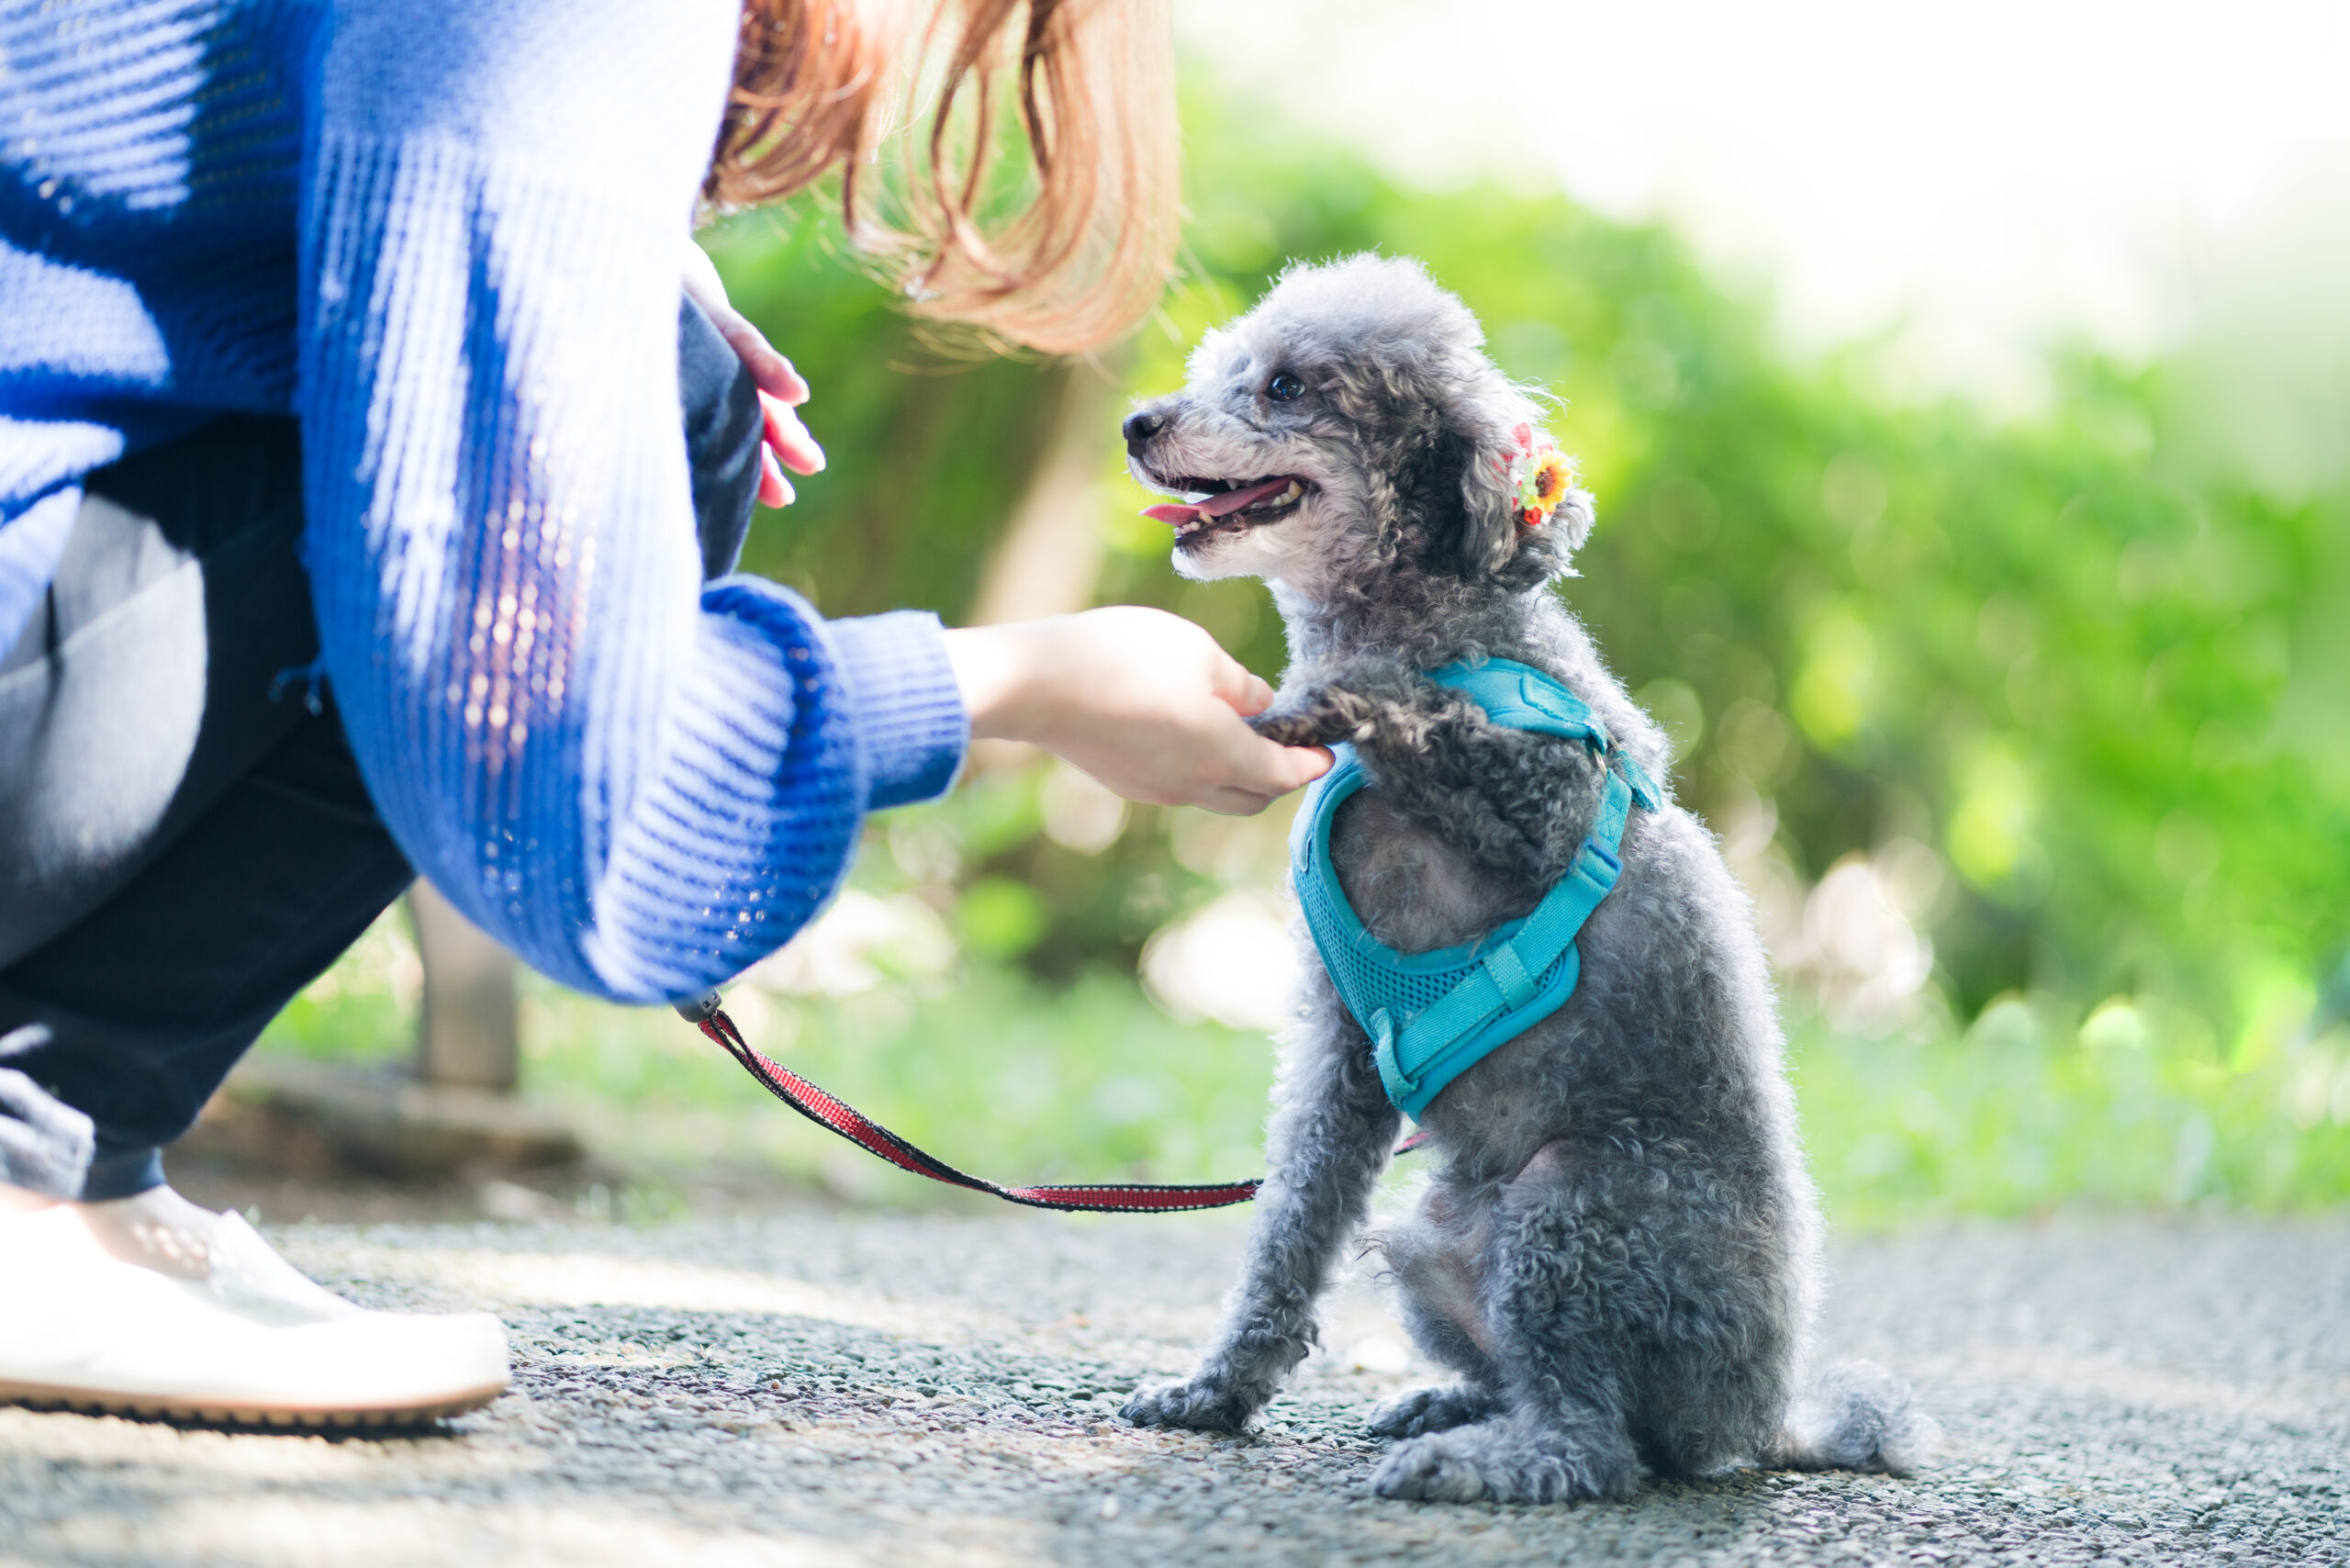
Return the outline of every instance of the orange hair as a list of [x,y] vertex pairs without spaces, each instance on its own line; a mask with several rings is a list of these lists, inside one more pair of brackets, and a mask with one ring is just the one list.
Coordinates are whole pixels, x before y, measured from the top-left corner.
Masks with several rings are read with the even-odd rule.
[[[890,257],[912,310],[935,319],[960,322],[1050,353],[1081,353],[1118,338],[1153,308],[1170,272],[1178,226],[1178,147],[1166,0],[745,0],[731,101],[705,189],[711,201],[732,207],[781,199],[838,168],[843,217],[859,246]],[[890,122],[927,77],[935,78],[928,134],[889,194],[899,213],[890,223],[873,218],[867,188]],[[1017,210],[989,220],[1004,198],[997,145],[1010,93],[1025,153]]]

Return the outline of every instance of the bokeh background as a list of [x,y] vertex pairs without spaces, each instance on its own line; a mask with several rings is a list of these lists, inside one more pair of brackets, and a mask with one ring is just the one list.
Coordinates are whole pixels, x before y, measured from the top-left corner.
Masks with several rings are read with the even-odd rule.
[[[1370,248],[1418,256],[1481,315],[1500,364],[1564,399],[1555,430],[1598,496],[1601,521],[1564,592],[1627,682],[1677,737],[1676,790],[1707,818],[1751,891],[1780,973],[1807,1140],[1833,1217],[1848,1227],[2072,1205],[2311,1207],[2350,1193],[2350,145],[2329,141],[2339,23],[2300,8],[1713,7],[1195,4],[1183,8],[1187,223],[1182,274],[1159,317],[1128,344],[1083,364],[989,356],[913,328],[852,255],[820,204],[735,218],[704,233],[737,301],[807,373],[831,467],[757,526],[745,562],[843,615],[921,605],[960,623],[1128,601],[1176,610],[1277,679],[1282,632],[1260,585],[1181,583],[1122,466],[1115,426],[1130,397],[1170,387],[1199,330],[1248,304],[1286,262]],[[872,822],[849,890],[818,925],[734,988],[736,1017],[767,1049],[959,1164],[1009,1178],[1186,1180],[1255,1171],[1287,967],[1283,807],[1251,822],[1124,804],[1068,767],[1010,751],[985,756],[951,800]],[[781,1111],[670,1014],[601,1007],[532,979],[522,998],[526,1092],[578,1121],[647,1213],[717,1167],[814,1181],[865,1203],[926,1204],[934,1196]],[[367,1061],[412,1050],[420,971],[406,916],[395,913],[272,1028],[264,1052]]]

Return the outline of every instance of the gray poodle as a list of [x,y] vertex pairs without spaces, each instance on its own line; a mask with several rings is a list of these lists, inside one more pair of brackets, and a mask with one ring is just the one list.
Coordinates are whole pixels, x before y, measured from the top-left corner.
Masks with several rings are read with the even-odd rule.
[[[1796,1396],[1820,1272],[1816,1199],[1798,1147],[1770,978],[1746,900],[1700,821],[1668,800],[1630,815],[1618,881],[1580,932],[1581,980],[1565,1003],[1454,1079],[1422,1113],[1433,1172],[1413,1218],[1376,1238],[1416,1342],[1461,1381],[1407,1393],[1372,1416],[1373,1430],[1397,1439],[1372,1476],[1381,1495],[1432,1500],[1533,1502],[1625,1495],[1646,1472],[1693,1476],[1744,1462],[1900,1471],[1920,1457],[1932,1434],[1900,1380],[1863,1362],[1841,1366]],[[1600,805],[1606,761],[1583,743],[1504,726],[1427,671],[1505,657],[1563,679],[1651,779],[1669,780],[1671,750],[1550,588],[1592,527],[1590,497],[1572,489],[1536,522],[1516,484],[1542,410],[1489,361],[1473,315],[1413,262],[1366,256],[1290,271],[1255,310],[1202,342],[1184,389],[1142,406],[1124,426],[1134,473],[1185,502],[1153,510],[1177,525],[1176,566],[1185,576],[1266,577],[1287,623],[1292,660],[1261,732],[1290,745],[1350,741],[1372,784],[1338,807],[1330,853],[1347,899],[1379,942],[1406,954],[1465,943],[1530,912],[1578,854]],[[1136,1424],[1233,1430],[1248,1422],[1315,1341],[1315,1305],[1335,1260],[1361,1226],[1401,1128],[1361,1027],[1317,960],[1289,1031],[1248,1260],[1220,1338],[1188,1381],[1137,1392],[1123,1412]]]

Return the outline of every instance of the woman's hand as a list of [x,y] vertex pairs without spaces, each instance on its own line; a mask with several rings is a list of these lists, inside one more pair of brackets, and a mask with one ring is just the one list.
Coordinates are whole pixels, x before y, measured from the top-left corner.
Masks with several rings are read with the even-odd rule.
[[688,240],[683,268],[684,291],[699,307],[740,358],[756,387],[765,416],[766,432],[758,500],[770,507],[785,506],[796,498],[783,468],[806,476],[823,469],[825,455],[793,411],[811,396],[808,385],[789,361],[768,343],[758,329],[732,307],[714,264],[699,245]]
[[1325,747],[1284,747],[1259,736],[1241,721],[1270,706],[1271,689],[1226,655],[1203,630],[1173,615],[1153,610],[1120,606],[1043,620],[947,632],[946,644],[976,737],[1026,741],[1064,757],[1125,798],[1155,803],[1201,805],[1227,814],[1248,815],[1327,772],[1333,758]]

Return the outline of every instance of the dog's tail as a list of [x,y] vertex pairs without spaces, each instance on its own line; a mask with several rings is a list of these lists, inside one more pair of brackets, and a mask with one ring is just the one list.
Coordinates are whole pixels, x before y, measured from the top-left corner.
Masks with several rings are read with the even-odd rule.
[[1855,1361],[1832,1367],[1790,1406],[1771,1456],[1774,1465],[1801,1470],[1843,1470],[1906,1473],[1929,1459],[1941,1439],[1939,1424],[1916,1407],[1909,1383],[1872,1361]]

